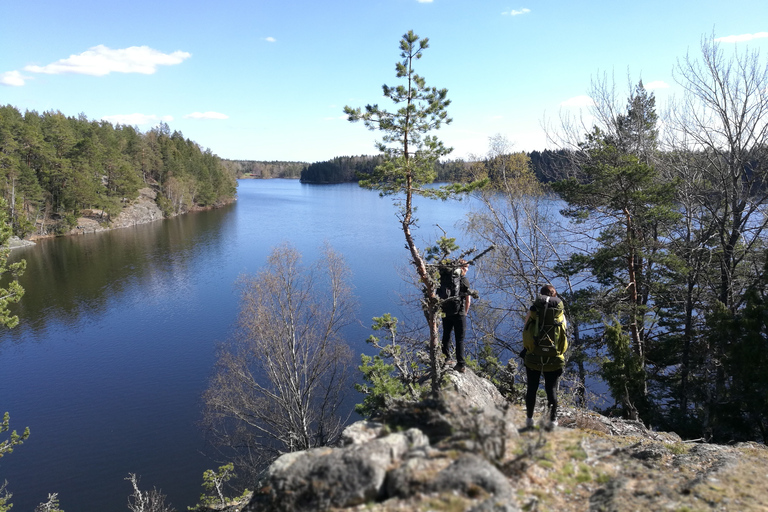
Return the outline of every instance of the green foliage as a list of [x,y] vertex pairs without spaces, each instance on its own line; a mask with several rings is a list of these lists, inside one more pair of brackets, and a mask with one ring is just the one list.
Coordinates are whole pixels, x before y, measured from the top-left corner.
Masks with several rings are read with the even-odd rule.
[[451,263],[458,264],[449,259],[450,254],[456,251],[460,248],[456,243],[456,239],[444,236],[437,240],[437,244],[426,249],[426,261],[434,261],[440,264],[447,265]]
[[[30,433],[28,426],[20,436],[15,430],[10,433],[10,438],[0,441],[0,459],[5,455],[13,452],[14,447],[20,445],[29,437]],[[10,501],[12,494],[8,492],[6,488],[7,482],[5,482],[0,485],[0,512],[6,512],[12,508]],[[10,424],[9,413],[5,411],[2,423],[0,423],[0,435],[10,430]]]
[[[353,182],[365,179],[373,174],[375,168],[383,163],[383,155],[372,156],[336,157],[331,160],[309,164],[301,172],[301,183],[330,183]],[[471,164],[461,159],[454,160],[436,161],[434,167],[437,182],[464,182],[468,180]]]
[[605,328],[605,341],[609,357],[602,362],[602,375],[611,390],[612,394],[621,405],[624,416],[631,417],[636,417],[638,413],[647,412],[647,398],[643,389],[643,383],[645,382],[643,365],[639,357],[630,349],[630,338],[622,332],[622,327],[617,321]]
[[574,151],[563,149],[558,150],[547,150],[539,151],[535,150],[529,153],[530,164],[532,171],[538,180],[542,183],[547,183],[553,181],[559,181],[566,178],[568,170],[572,167],[572,163],[575,158]]
[[102,209],[110,216],[119,213],[125,201],[134,199],[142,186],[153,186],[175,200],[171,190],[174,179],[187,184],[185,202],[174,203],[175,213],[192,205],[209,206],[235,195],[236,187],[235,175],[215,155],[162,124],[143,135],[130,126],[113,125],[104,121],[90,121],[85,116],[67,117],[55,111],[41,113],[28,111],[23,115],[14,106],[0,106],[0,196],[7,201],[6,209],[15,234],[22,237],[38,230],[39,234],[65,231],[75,225],[80,209]]
[[156,201],[157,205],[166,217],[172,216],[175,212],[175,210],[172,201],[165,196],[163,193],[157,195]]
[[518,372],[518,365],[514,358],[509,360],[504,366],[498,356],[497,351],[491,344],[487,342],[482,344],[479,351],[476,355],[477,359],[468,359],[468,364],[475,372],[479,376],[487,379],[507,398],[511,400],[517,399],[521,396],[521,392],[515,384],[515,377]]
[[7,247],[8,240],[12,234],[12,228],[7,221],[6,204],[4,200],[0,197],[0,276],[10,275],[10,280],[5,287],[0,287],[0,324],[8,328],[14,328],[19,322],[18,316],[11,314],[9,304],[18,303],[24,293],[24,289],[18,284],[18,277],[23,274],[27,263],[23,260],[9,265],[7,261],[10,251]]
[[540,195],[543,189],[532,168],[530,156],[523,152],[508,152],[508,143],[505,139],[497,137],[492,139],[492,151],[499,151],[499,153],[492,153],[483,161],[473,164],[472,173],[475,178],[487,178],[492,189],[514,192],[522,196],[533,196]]
[[[721,393],[722,399],[715,407],[710,427],[717,439],[742,441],[760,439],[764,442],[768,437],[768,374],[765,370],[768,366],[768,301],[766,297],[768,274],[764,273],[762,283],[748,290],[744,309],[735,314],[721,303],[707,316],[707,335],[713,347],[722,340],[728,340],[721,363],[724,373],[730,377]],[[767,261],[764,272],[768,272],[768,254]]]
[[454,185],[437,188],[424,187],[436,180],[435,164],[439,158],[448,154],[453,149],[447,147],[435,136],[428,134],[452,122],[446,111],[451,102],[447,97],[447,89],[427,87],[425,79],[416,73],[413,67],[414,61],[421,59],[425,50],[429,47],[428,38],[421,38],[409,30],[400,41],[401,61],[396,63],[396,76],[403,79],[404,83],[396,86],[383,85],[383,95],[400,107],[392,113],[376,105],[367,105],[364,109],[345,106],[344,111],[351,122],[362,121],[367,128],[381,132],[383,138],[375,144],[386,160],[377,167],[369,178],[360,181],[361,186],[377,190],[384,196],[403,192],[443,199],[470,189]]
[[[21,445],[29,437],[30,433],[28,426],[20,436],[14,429],[11,433],[9,438],[0,442],[0,458],[7,454],[12,453],[15,446]],[[9,413],[5,411],[3,420],[0,424],[0,435],[10,430],[9,422]]]
[[11,497],[12,499],[12,494],[8,492],[6,488],[8,482],[3,482],[0,486],[0,512],[7,512],[14,506],[10,502]]
[[355,384],[355,389],[365,395],[362,403],[355,406],[355,411],[364,417],[368,418],[385,409],[389,401],[408,397],[408,389],[403,382],[395,373],[395,365],[386,363],[381,355],[369,356],[362,354],[361,359],[362,364],[358,367],[367,384]]
[[231,463],[219,467],[216,471],[209,469],[204,472],[202,485],[206,492],[201,495],[199,504],[187,509],[191,511],[208,510],[212,508],[224,507],[229,503],[243,499],[250,491],[246,489],[242,495],[237,497],[227,497],[224,491],[225,485],[232,479],[237,477],[234,471],[234,465]]
[[[10,273],[11,279],[8,283],[6,288],[0,288],[0,324],[10,329],[16,326],[19,321],[18,316],[10,314],[9,304],[16,303],[20,300],[24,293],[24,289],[19,285],[17,279],[24,271],[26,264],[24,260],[8,265],[7,261],[10,250],[6,247],[12,232],[12,227],[8,224],[4,200],[0,197],[0,277]],[[20,436],[14,429],[8,439],[0,440],[0,459],[5,455],[13,452],[13,448],[23,443],[31,435],[28,426]],[[9,502],[12,495],[6,490],[5,481],[0,487],[0,512],[6,512],[13,506]],[[10,418],[9,413],[5,411],[0,428],[0,436],[10,430]]]
[[375,356],[362,355],[359,369],[362,373],[365,384],[355,384],[355,389],[365,395],[363,402],[355,407],[356,412],[368,418],[386,409],[393,400],[416,400],[422,395],[424,388],[418,382],[420,371],[416,346],[397,344],[397,318],[387,313],[380,317],[373,317],[373,331],[383,331],[385,339],[384,345],[381,338],[371,335],[366,342],[381,351]]
[[449,153],[452,148],[447,148],[436,137],[428,135],[430,131],[439,129],[443,123],[448,124],[452,121],[446,111],[451,102],[447,98],[447,89],[427,88],[425,80],[414,71],[413,62],[421,58],[428,45],[428,38],[421,39],[410,30],[403,37],[400,43],[402,61],[396,63],[396,77],[405,79],[403,84],[392,87],[383,85],[383,95],[397,105],[402,105],[397,111],[391,113],[374,105],[367,105],[364,112],[359,108],[344,107],[350,121],[362,120],[367,128],[382,132],[382,140],[377,143],[378,150],[385,156],[385,162],[377,167],[372,177],[361,182],[361,186],[378,189],[384,194],[393,194],[410,187],[417,189],[435,180],[434,163],[438,158]]

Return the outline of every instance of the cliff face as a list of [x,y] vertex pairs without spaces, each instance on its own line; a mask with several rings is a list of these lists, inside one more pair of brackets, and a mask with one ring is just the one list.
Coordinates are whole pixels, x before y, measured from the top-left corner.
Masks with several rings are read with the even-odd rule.
[[119,228],[148,223],[163,219],[164,215],[156,203],[157,195],[156,191],[148,187],[139,190],[139,197],[125,208],[112,222],[112,228]]
[[755,443],[723,446],[682,442],[675,434],[652,432],[636,422],[609,419],[587,411],[566,410],[560,418],[561,426],[549,433],[540,427],[517,430],[524,422],[522,411],[507,404],[490,383],[468,371],[464,374],[447,372],[447,384],[440,398],[415,404],[401,404],[375,422],[359,422],[346,429],[342,445],[283,455],[268,468],[250,501],[228,509],[253,512],[340,510],[391,511],[443,510],[447,511],[588,510],[622,511],[647,510],[768,510],[768,448]]
[[139,197],[123,208],[118,216],[108,226],[101,221],[102,214],[101,210],[85,210],[80,213],[84,214],[77,219],[77,225],[67,234],[85,234],[148,223],[163,219],[164,215],[156,203],[157,192],[148,187],[139,190]]

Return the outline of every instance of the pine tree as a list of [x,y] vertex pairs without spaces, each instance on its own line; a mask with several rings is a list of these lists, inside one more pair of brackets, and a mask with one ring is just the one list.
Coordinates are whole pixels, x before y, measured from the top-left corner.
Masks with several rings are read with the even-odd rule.
[[[596,126],[580,145],[584,156],[579,176],[554,183],[552,188],[569,204],[563,213],[577,221],[591,220],[599,233],[594,248],[586,255],[575,255],[573,264],[587,265],[602,288],[592,297],[602,301],[600,309],[606,317],[619,319],[621,328],[628,333],[632,354],[620,354],[640,370],[635,372],[615,372],[608,367],[604,370],[614,375],[609,381],[612,391],[630,417],[647,416],[648,393],[645,370],[650,334],[648,326],[654,324],[648,319],[649,309],[662,286],[667,267],[674,263],[663,239],[669,228],[679,216],[674,207],[676,182],[663,181],[660,173],[651,163],[655,152],[656,128],[653,96],[649,97],[640,83],[628,102],[626,115],[617,116],[614,133],[608,133]],[[616,344],[616,355],[623,345]],[[628,381],[640,378],[640,383]]]
[[360,186],[381,191],[381,196],[398,195],[398,219],[404,235],[411,262],[418,276],[423,292],[422,304],[429,330],[429,352],[432,369],[431,373],[433,390],[438,388],[437,364],[438,332],[440,313],[440,301],[435,294],[437,287],[424,256],[416,245],[411,229],[415,224],[413,200],[415,195],[443,199],[468,192],[486,182],[476,182],[466,185],[453,184],[441,187],[427,187],[436,179],[435,164],[439,158],[449,154],[452,149],[447,147],[435,136],[430,133],[451,122],[447,112],[450,101],[447,97],[447,90],[427,86],[425,79],[416,73],[413,66],[429,46],[427,38],[421,38],[410,30],[400,39],[401,61],[396,62],[396,77],[403,82],[395,87],[383,85],[383,95],[399,107],[393,113],[376,105],[368,105],[364,109],[345,106],[344,111],[350,122],[362,121],[367,128],[381,132],[382,138],[376,144],[385,159],[383,164],[377,166],[370,178],[360,181]]

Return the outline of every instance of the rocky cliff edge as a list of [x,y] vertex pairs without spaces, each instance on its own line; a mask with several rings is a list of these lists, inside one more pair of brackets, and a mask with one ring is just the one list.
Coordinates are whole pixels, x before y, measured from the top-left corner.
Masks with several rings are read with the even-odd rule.
[[768,511],[768,450],[762,444],[748,443],[726,446],[684,442],[675,434],[650,431],[638,422],[610,419],[585,410],[565,410],[560,418],[561,426],[550,432],[541,427],[518,429],[525,422],[521,409],[509,405],[490,383],[469,371],[463,374],[447,371],[444,390],[438,399],[398,405],[376,421],[360,421],[347,427],[340,446],[320,448],[283,455],[268,468],[250,501],[222,509],[233,512],[332,511],[556,511],[714,510],[733,511]]

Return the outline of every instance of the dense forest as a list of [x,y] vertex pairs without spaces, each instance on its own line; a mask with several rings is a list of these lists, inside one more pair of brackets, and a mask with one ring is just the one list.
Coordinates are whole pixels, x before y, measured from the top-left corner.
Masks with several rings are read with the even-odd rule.
[[307,166],[301,172],[300,178],[302,183],[315,183],[319,184],[349,182],[359,180],[359,176],[371,174],[375,167],[383,163],[383,157],[379,156],[342,156],[326,161],[313,163]]
[[224,164],[238,179],[243,178],[254,178],[269,179],[273,178],[294,179],[298,179],[308,164],[304,162],[286,161],[262,161],[240,160],[224,160]]
[[220,158],[162,123],[144,134],[133,127],[88,119],[84,114],[72,118],[55,111],[43,112],[27,111],[23,114],[14,106],[0,106],[0,196],[7,202],[9,218],[15,234],[21,237],[65,232],[75,225],[77,218],[84,209],[101,210],[105,221],[118,214],[126,202],[136,199],[139,188],[150,186],[158,191],[158,204],[167,215],[184,212],[195,206],[211,206],[234,197],[237,185],[234,174],[225,166]]
[[[337,157],[330,160],[313,163],[305,166],[300,171],[300,179],[304,183],[326,184],[331,183],[355,182],[372,174],[375,167],[384,162],[381,155],[371,156]],[[529,165],[536,176],[543,184],[564,177],[570,166],[572,150],[545,150],[526,153],[518,153],[525,156]],[[484,168],[493,168],[493,165],[487,165],[487,161],[483,159],[475,160],[465,160],[460,158],[440,161],[435,163],[436,182],[466,182],[476,178],[477,174],[485,172]],[[295,176],[274,176],[278,177],[297,177]],[[490,176],[492,180],[499,177]]]

